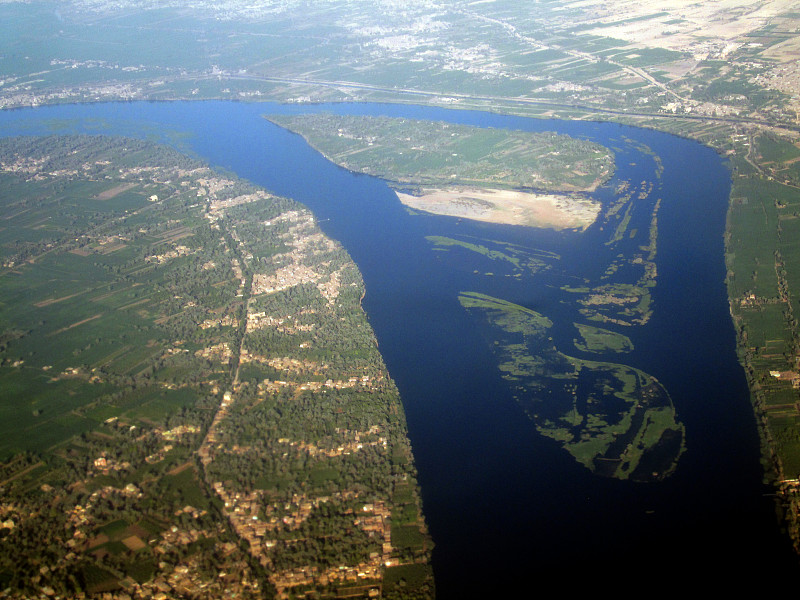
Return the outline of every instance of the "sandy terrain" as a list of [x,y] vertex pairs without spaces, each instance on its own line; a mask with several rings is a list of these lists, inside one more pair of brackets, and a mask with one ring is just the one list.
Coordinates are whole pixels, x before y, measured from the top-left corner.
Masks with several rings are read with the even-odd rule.
[[576,195],[537,194],[517,191],[483,188],[446,188],[444,189],[424,189],[420,195],[413,195],[397,192],[398,197],[403,204],[414,209],[439,215],[452,216],[486,222],[549,228],[558,230],[567,229],[577,229],[584,230],[596,220],[601,207],[599,202]]
[[[645,45],[676,50],[691,50],[698,54],[704,55],[711,51],[722,57],[743,43],[741,38],[749,32],[763,27],[778,15],[799,5],[798,0],[718,0],[714,2],[689,2],[685,0],[667,0],[659,3],[643,2],[636,0],[621,0],[611,3],[600,0],[584,0],[567,5],[582,7],[600,27],[588,30],[583,33],[607,36]],[[662,11],[669,14],[641,21],[632,21],[631,18],[652,15]],[[608,27],[608,23],[618,23]]]

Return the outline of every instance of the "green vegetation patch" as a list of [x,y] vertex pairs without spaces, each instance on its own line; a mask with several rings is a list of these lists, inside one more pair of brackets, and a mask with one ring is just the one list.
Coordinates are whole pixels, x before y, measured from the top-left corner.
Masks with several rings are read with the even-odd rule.
[[795,144],[787,140],[775,137],[768,134],[762,134],[756,138],[756,149],[760,156],[763,164],[774,163],[780,163],[796,159],[800,156],[800,148]]
[[351,170],[371,174],[397,183],[433,186],[471,185],[507,188],[532,188],[559,191],[592,190],[609,178],[614,171],[614,158],[610,150],[595,143],[552,133],[533,133],[388,117],[344,116],[323,113],[294,116],[272,114],[269,119],[279,125],[298,133],[333,162]]
[[432,569],[430,565],[415,563],[386,567],[383,581],[384,585],[383,590],[384,597],[389,599],[412,598],[431,598],[434,594],[434,582]]
[[392,539],[394,544],[400,549],[411,548],[409,549],[421,548],[425,542],[425,536],[421,533],[417,527],[401,525],[395,526],[393,524],[392,531]]
[[795,478],[800,477],[800,420],[795,416],[790,417],[774,417],[770,419],[770,430],[774,438],[775,443],[780,453],[783,464],[783,468],[787,478]]
[[460,302],[465,309],[481,309],[489,313],[491,321],[499,327],[508,332],[529,335],[542,336],[553,324],[551,320],[540,313],[513,303],[478,292],[463,292],[459,297]]
[[623,353],[629,352],[633,350],[633,344],[627,336],[610,330],[584,324],[574,323],[583,341],[575,341],[576,348],[582,351],[596,353],[612,352]]
[[[653,377],[642,371],[623,364],[582,360],[563,354],[554,346],[549,334],[552,323],[547,317],[524,307],[482,294],[464,293],[459,297],[463,306],[488,321],[487,341],[497,356],[498,366],[520,405],[530,417],[540,433],[557,441],[580,463],[599,475],[641,481],[661,480],[673,472],[684,449],[684,426],[677,420],[671,400],[665,388]],[[600,328],[576,325],[584,337],[584,345],[602,352],[612,348],[626,349],[632,346],[628,338]]]
[[519,259],[515,257],[496,250],[492,250],[485,246],[442,236],[427,236],[426,239],[440,247],[451,247],[455,246],[464,248],[477,253],[483,255],[492,260],[503,260],[508,262],[517,267],[519,266]]
[[516,244],[492,240],[467,237],[458,239],[444,236],[426,236],[427,240],[435,245],[436,249],[444,251],[455,249],[463,249],[480,255],[490,260],[502,263],[506,263],[511,266],[515,274],[519,275],[525,272],[533,274],[550,268],[554,262],[560,258],[556,253],[532,248],[523,247]]

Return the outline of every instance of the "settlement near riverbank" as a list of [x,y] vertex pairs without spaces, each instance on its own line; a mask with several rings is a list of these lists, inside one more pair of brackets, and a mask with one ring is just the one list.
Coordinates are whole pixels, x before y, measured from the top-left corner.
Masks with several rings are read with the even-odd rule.
[[308,594],[355,597],[432,598],[431,545],[424,523],[402,406],[360,305],[364,287],[358,270],[339,244],[323,236],[308,210],[162,147],[136,140],[82,136],[0,140],[0,189],[4,198],[0,282],[0,386],[3,390],[0,485],[0,596],[11,598],[61,597],[158,598],[288,598]]

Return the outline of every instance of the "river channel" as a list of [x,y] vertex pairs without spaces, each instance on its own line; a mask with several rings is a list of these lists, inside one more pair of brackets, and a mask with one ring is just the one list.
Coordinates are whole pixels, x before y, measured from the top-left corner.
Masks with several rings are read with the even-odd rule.
[[[686,583],[699,573],[708,582],[740,578],[772,580],[797,575],[796,561],[777,524],[769,488],[763,486],[756,429],[743,372],[736,359],[734,334],[726,297],[723,237],[731,174],[718,155],[695,142],[654,131],[606,123],[525,119],[487,113],[403,105],[352,104],[285,105],[215,102],[72,105],[0,112],[0,136],[73,132],[131,135],[177,143],[205,160],[311,208],[325,233],[343,244],[362,271],[367,290],[364,305],[388,367],[403,396],[427,519],[434,542],[434,567],[439,598],[461,598],[480,592],[486,597],[514,597],[549,580],[572,591],[597,589],[608,583]],[[261,118],[262,114],[318,111],[428,119],[480,126],[563,133],[595,141],[615,150],[616,171],[612,180],[593,195],[608,207],[622,182],[649,186],[660,199],[653,312],[646,324],[626,329],[634,347],[623,362],[656,377],[671,397],[677,419],[685,426],[685,449],[673,474],[660,481],[640,482],[599,476],[581,465],[554,440],[540,434],[510,390],[477,319],[459,304],[459,293],[471,291],[498,297],[547,315],[554,323],[550,336],[557,347],[579,354],[572,345],[577,307],[564,288],[599,277],[620,250],[605,243],[610,233],[597,224],[582,233],[476,223],[459,219],[409,213],[384,181],[337,168],[297,136]],[[468,241],[494,248],[525,248],[553,258],[541,272],[519,272],[514,266],[461,248],[437,249],[429,236]],[[629,228],[646,231],[651,221],[635,216]]]

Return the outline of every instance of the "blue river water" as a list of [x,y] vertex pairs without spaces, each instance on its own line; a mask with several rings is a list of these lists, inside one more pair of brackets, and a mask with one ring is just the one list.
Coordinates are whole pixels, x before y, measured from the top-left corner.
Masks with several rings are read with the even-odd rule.
[[[715,152],[694,142],[654,131],[606,123],[525,119],[495,114],[403,105],[349,104],[296,106],[218,102],[73,105],[0,112],[0,136],[76,132],[130,135],[177,142],[214,166],[225,168],[274,192],[300,201],[314,211],[324,232],[344,245],[364,275],[367,290],[364,305],[390,372],[401,389],[428,522],[435,544],[434,567],[439,598],[516,596],[548,580],[574,591],[600,589],[609,583],[682,587],[700,576],[703,582],[784,579],[798,574],[797,561],[778,527],[769,490],[762,482],[757,434],[744,376],[735,356],[735,339],[726,297],[723,234],[731,174]],[[323,112],[399,116],[532,131],[553,131],[593,140],[614,149],[617,169],[613,180],[595,195],[607,203],[618,181],[655,181],[662,202],[658,217],[657,284],[653,291],[654,314],[648,323],[628,333],[636,346],[625,362],[656,376],[668,391],[686,431],[686,450],[672,476],[658,483],[638,483],[598,477],[578,464],[552,440],[543,437],[513,399],[475,322],[457,301],[458,292],[478,290],[545,313],[556,322],[552,334],[557,343],[567,344],[575,314],[558,285],[601,273],[609,258],[599,250],[609,235],[594,227],[582,234],[468,222],[451,218],[408,214],[384,181],[337,168],[296,136],[260,118],[265,113]],[[478,255],[436,252],[426,237],[431,235],[501,241],[559,254],[558,268],[550,275],[505,278],[502,265],[493,264],[491,277]]]

